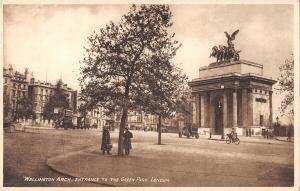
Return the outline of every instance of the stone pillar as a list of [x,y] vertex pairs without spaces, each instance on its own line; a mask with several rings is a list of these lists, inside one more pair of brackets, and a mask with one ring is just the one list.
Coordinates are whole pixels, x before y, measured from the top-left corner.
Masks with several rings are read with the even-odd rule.
[[208,94],[205,95],[205,101],[204,99],[205,103],[205,111],[204,109],[205,114],[204,114],[205,116],[204,125],[206,128],[210,128],[209,123],[210,125],[209,121],[210,121],[209,115],[210,99],[210,95]]
[[204,115],[206,115],[204,110],[205,108],[205,100],[206,96],[202,94],[201,96],[200,94],[200,117],[201,115],[200,120],[200,127],[204,127],[205,125],[205,120],[206,122],[205,118],[206,116]]
[[196,113],[196,124],[195,122],[196,127],[199,127],[200,125],[200,96],[198,93],[196,96],[195,94],[195,99]]
[[248,97],[247,93],[248,95],[247,89],[242,89],[242,106],[241,104],[242,108],[242,126],[248,128]]
[[237,126],[237,90],[234,90],[233,93],[233,128],[236,128]]
[[274,92],[270,91],[269,92],[269,107],[270,111],[269,116],[269,124],[270,122],[269,127],[272,128],[273,126],[273,118],[272,103],[272,93]]
[[211,95],[209,95],[208,113],[209,117],[209,127],[212,134],[215,134],[215,130],[214,132],[215,126],[215,109],[213,103],[213,96]]
[[192,101],[192,123],[195,124],[196,122],[196,114],[197,116],[196,109],[196,101],[195,103],[196,99],[195,101],[195,96],[193,96]]
[[225,89],[223,96],[223,129],[222,138],[224,138],[225,132],[225,128],[227,128],[227,120],[228,122],[227,117],[228,117],[227,112],[227,94]]
[[251,126],[249,127],[253,126],[253,95],[252,91],[254,90],[250,89],[248,91],[248,98],[247,102],[248,100],[247,106],[248,104],[248,121],[247,119],[248,123],[248,126]]

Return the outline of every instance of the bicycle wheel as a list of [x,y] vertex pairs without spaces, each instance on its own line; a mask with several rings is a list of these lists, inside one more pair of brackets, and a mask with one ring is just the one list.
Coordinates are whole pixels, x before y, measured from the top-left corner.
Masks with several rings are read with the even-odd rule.
[[227,135],[226,139],[226,143],[229,144],[231,143],[231,140]]
[[240,142],[239,138],[236,138],[234,142],[237,146]]

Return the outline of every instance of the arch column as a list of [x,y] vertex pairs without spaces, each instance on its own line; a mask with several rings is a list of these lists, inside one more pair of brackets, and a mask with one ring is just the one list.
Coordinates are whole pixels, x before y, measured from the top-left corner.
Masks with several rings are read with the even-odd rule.
[[233,94],[233,127],[236,131],[237,125],[238,127],[237,122],[237,91],[238,90],[234,89]]
[[227,97],[226,90],[224,90],[223,97],[223,124],[222,137],[220,138],[224,139],[225,129],[226,127],[227,129],[227,116],[228,118],[227,113],[227,106],[228,108],[227,103]]

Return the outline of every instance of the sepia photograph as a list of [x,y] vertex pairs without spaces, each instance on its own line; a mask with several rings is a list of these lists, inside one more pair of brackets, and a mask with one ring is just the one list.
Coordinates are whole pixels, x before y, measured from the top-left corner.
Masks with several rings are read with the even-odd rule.
[[2,6],[3,17],[2,122],[3,147],[1,154],[3,161],[2,188],[47,187],[54,189],[58,187],[128,187],[191,187],[202,188],[243,187],[294,190],[299,190],[299,157],[298,144],[299,106],[299,66],[294,67],[294,61],[298,62],[299,25],[299,0],[276,3],[227,3],[223,1],[212,3],[173,3],[167,2],[145,3],[141,2],[87,3],[65,4],[53,3],[14,4],[5,2]]

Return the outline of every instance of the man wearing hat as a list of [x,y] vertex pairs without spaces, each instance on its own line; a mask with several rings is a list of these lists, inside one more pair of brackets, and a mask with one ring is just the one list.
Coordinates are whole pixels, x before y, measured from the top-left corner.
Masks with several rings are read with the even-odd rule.
[[125,155],[129,155],[130,151],[131,148],[132,150],[131,142],[131,138],[133,138],[133,134],[129,131],[127,127],[125,129],[124,135],[123,133],[124,139],[123,145],[125,150]]
[[110,154],[110,151],[112,147],[110,140],[110,133],[107,126],[104,126],[103,129],[102,138],[102,142],[101,147],[102,153],[104,156],[106,150],[107,154]]

